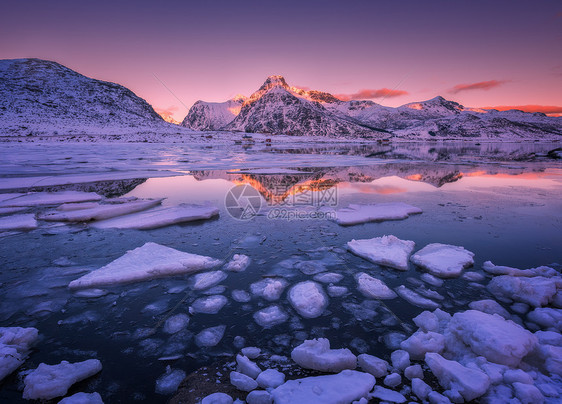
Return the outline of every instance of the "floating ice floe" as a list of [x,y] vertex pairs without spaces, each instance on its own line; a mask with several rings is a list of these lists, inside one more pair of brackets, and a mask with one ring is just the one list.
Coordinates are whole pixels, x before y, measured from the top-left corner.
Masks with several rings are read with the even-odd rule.
[[445,348],[445,337],[441,334],[431,331],[425,332],[418,330],[408,338],[400,343],[401,348],[409,353],[412,359],[417,360],[422,360],[427,352],[441,353]]
[[246,375],[254,379],[262,372],[261,368],[255,363],[250,360],[250,359],[243,355],[238,354],[236,357],[237,371]]
[[406,300],[413,305],[423,308],[434,309],[440,307],[440,304],[424,297],[403,285],[397,287],[396,291],[402,298]]
[[243,290],[233,290],[231,294],[232,295],[232,299],[236,301],[237,302],[246,303],[244,302],[249,302],[251,299],[251,295],[247,292]]
[[32,214],[18,214],[2,217],[0,217],[0,231],[26,230],[30,230],[37,229],[38,225],[34,215]]
[[408,218],[409,215],[422,213],[421,209],[405,203],[397,202],[392,202],[390,203],[381,203],[373,205],[362,205],[354,204],[350,205],[346,208],[340,209],[335,211],[336,218],[335,221],[341,225],[352,225],[370,222],[374,222],[389,220],[400,220]]
[[412,241],[406,240],[401,240],[394,236],[389,235],[370,239],[354,240],[347,243],[348,249],[355,254],[376,264],[404,271],[408,270],[408,259],[416,244]]
[[517,366],[523,357],[533,350],[538,342],[537,337],[519,325],[496,314],[492,315],[475,310],[468,310],[464,312],[455,313],[447,327],[448,332],[477,354],[483,356],[491,362],[511,366]]
[[103,401],[99,393],[96,392],[92,393],[88,393],[80,392],[71,396],[63,398],[58,404],[103,404]]
[[30,193],[13,198],[10,198],[0,202],[0,207],[27,207],[53,205],[57,205],[65,203],[74,202],[74,203],[79,202],[100,201],[102,197],[95,193],[91,193],[76,191],[61,191],[59,192],[44,192]]
[[222,339],[226,330],[226,325],[218,325],[220,326],[210,327],[203,330],[195,336],[195,340],[196,344],[200,347],[212,347],[217,345]]
[[166,395],[174,393],[178,388],[180,384],[185,378],[186,374],[183,370],[177,369],[173,369],[169,366],[166,367],[166,372],[156,380],[156,385],[155,389],[156,393]]
[[0,381],[17,369],[26,359],[30,349],[38,340],[38,330],[34,328],[8,327],[0,327]]
[[528,269],[523,270],[511,267],[494,265],[491,261],[487,261],[483,263],[482,268],[487,272],[493,275],[506,275],[522,277],[528,277],[541,276],[550,277],[560,275],[560,273],[554,269],[546,266]]
[[562,333],[562,310],[553,308],[537,308],[527,314],[527,318],[531,321],[543,327],[548,328],[555,329]]
[[360,368],[378,378],[385,376],[388,374],[389,365],[388,362],[375,356],[367,354],[362,354],[357,357],[357,361]]
[[167,226],[201,220],[205,220],[219,215],[219,210],[215,207],[205,206],[178,205],[180,206],[166,207],[148,210],[142,212],[129,214],[119,217],[94,223],[92,226],[98,228],[110,228],[131,229],[146,230],[159,228]]
[[191,308],[194,313],[215,314],[219,312],[229,300],[226,297],[221,295],[212,295],[210,296],[204,297],[197,299],[192,303]]
[[258,383],[252,378],[240,372],[232,371],[230,374],[230,383],[239,390],[247,392],[254,390],[258,387]]
[[289,317],[287,313],[277,305],[273,305],[257,311],[253,316],[253,317],[257,324],[265,328],[269,328],[287,321]]
[[295,264],[294,267],[306,275],[313,275],[318,274],[327,270],[324,262],[320,260],[311,260],[307,261],[300,261]]
[[190,320],[189,315],[182,313],[169,317],[165,322],[163,328],[164,332],[168,334],[174,334],[184,329],[189,325]]
[[463,269],[467,268],[474,264],[473,258],[475,254],[462,247],[437,243],[428,245],[411,256],[411,261],[416,265],[427,270],[432,274],[443,278],[456,277],[460,275]]
[[357,365],[357,357],[348,349],[330,349],[330,343],[328,339],[324,338],[307,340],[292,350],[291,357],[297,364],[304,368],[316,370],[324,372],[339,372],[345,369],[355,369]]
[[198,290],[202,290],[213,287],[227,278],[227,274],[222,271],[212,271],[196,274],[193,278],[194,280],[193,289]]
[[208,257],[183,252],[154,243],[148,242],[142,246],[128,252],[121,257],[103,267],[93,271],[69,283],[70,289],[79,288],[90,288],[99,286],[133,282],[162,277],[188,273],[211,268],[221,264],[221,261]]
[[479,370],[466,367],[455,361],[445,359],[440,355],[436,353],[427,353],[425,357],[425,361],[443,388],[447,389],[451,389],[458,392],[466,401],[470,401],[481,396],[486,393],[490,385],[490,379],[485,373]]
[[320,284],[313,281],[307,281],[298,283],[291,288],[288,293],[288,297],[289,301],[293,307],[302,317],[309,318],[315,318],[320,316],[328,305],[328,299]]
[[337,283],[341,281],[344,277],[342,274],[330,272],[328,273],[321,273],[314,276],[313,279],[318,282],[325,283]]
[[241,272],[245,270],[250,264],[250,260],[251,261],[249,257],[243,254],[234,254],[231,260],[225,265],[224,269],[228,271],[237,272]]
[[381,386],[375,386],[373,392],[369,394],[369,398],[378,398],[381,402],[398,403],[403,403],[407,400],[401,393],[385,388]]
[[555,277],[549,278],[541,276],[529,277],[522,277],[506,275],[501,275],[493,278],[486,287],[498,300],[514,301],[526,303],[534,307],[538,307],[546,305],[553,301],[559,289],[562,290],[562,277]]
[[497,314],[501,316],[506,319],[510,319],[510,315],[508,311],[501,306],[500,304],[493,300],[489,299],[483,299],[485,300],[474,301],[469,304],[469,308],[490,314]]
[[271,393],[275,404],[313,403],[332,404],[350,403],[354,401],[368,396],[376,381],[374,377],[370,374],[352,370],[344,370],[337,374],[303,378],[295,380],[290,380],[275,389]]
[[396,293],[389,288],[384,282],[367,274],[362,272],[355,275],[358,286],[357,287],[360,292],[365,296],[369,298],[380,299],[392,299],[397,297]]
[[42,363],[34,370],[27,374],[24,379],[25,388],[23,394],[23,399],[34,400],[42,399],[48,400],[65,395],[70,387],[76,383],[94,375],[102,370],[102,366],[100,361],[96,359],[90,359],[82,362],[72,363],[64,361],[56,365],[49,365]]
[[420,277],[421,280],[433,286],[438,287],[442,286],[444,282],[444,280],[436,277],[428,273],[423,273]]
[[217,392],[219,393],[214,393],[207,396],[202,399],[201,404],[233,404],[233,400],[232,397],[225,393],[223,393]]
[[137,200],[129,202],[101,204],[93,208],[65,211],[54,211],[43,213],[38,216],[39,220],[64,222],[85,222],[108,219],[141,211],[151,208],[160,204],[162,199],[154,200]]
[[282,278],[265,278],[250,285],[250,289],[252,294],[263,298],[269,301],[274,301],[279,299],[284,290],[288,284],[286,280]]
[[281,385],[285,382],[285,375],[281,372],[275,369],[266,369],[258,375],[256,379],[257,383],[261,388],[268,389],[275,388]]

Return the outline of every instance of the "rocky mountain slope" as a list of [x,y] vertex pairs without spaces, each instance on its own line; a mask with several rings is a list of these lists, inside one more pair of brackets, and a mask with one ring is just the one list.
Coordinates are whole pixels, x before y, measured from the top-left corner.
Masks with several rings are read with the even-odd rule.
[[14,134],[46,134],[55,132],[64,133],[105,133],[113,130],[126,131],[135,131],[146,129],[178,127],[165,122],[146,101],[121,85],[89,78],[55,62],[37,59],[17,59],[13,60],[0,60],[0,134],[4,136]]
[[196,130],[218,130],[222,128],[232,121],[239,113],[246,98],[245,96],[238,96],[225,102],[219,103],[207,102],[199,100],[191,107],[188,114],[180,125]]

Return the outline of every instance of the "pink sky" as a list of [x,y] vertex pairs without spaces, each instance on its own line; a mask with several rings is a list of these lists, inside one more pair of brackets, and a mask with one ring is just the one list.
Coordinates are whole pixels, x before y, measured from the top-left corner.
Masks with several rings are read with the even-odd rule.
[[[335,1],[284,2],[275,4],[266,1],[214,2],[207,4],[171,1],[156,4],[148,1],[79,3],[64,0],[56,2],[33,1],[4,5],[0,19],[0,58],[36,57],[56,61],[90,77],[115,82],[128,87],[159,110],[167,110],[178,120],[182,120],[193,103],[200,99],[220,102],[239,94],[249,95],[259,87],[268,75],[282,74],[290,84],[349,96],[378,97],[389,94],[381,103],[391,106],[442,96],[468,106],[480,107],[529,105],[539,110],[546,105],[551,113],[562,107],[562,6],[556,1],[510,1],[482,2],[419,1],[387,2],[355,1],[347,4]],[[158,79],[172,91],[173,96]]]

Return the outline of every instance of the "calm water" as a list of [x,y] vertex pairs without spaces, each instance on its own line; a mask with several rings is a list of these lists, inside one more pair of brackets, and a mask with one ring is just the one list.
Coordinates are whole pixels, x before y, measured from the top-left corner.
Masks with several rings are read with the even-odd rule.
[[[0,189],[7,192],[16,179],[38,175],[54,184],[79,181],[70,174],[109,175],[117,180],[97,184],[51,185],[60,188],[95,190],[103,194],[166,198],[165,205],[213,203],[222,210],[219,219],[147,231],[91,229],[85,226],[43,227],[35,231],[0,237],[0,325],[38,327],[42,339],[22,369],[34,368],[41,362],[77,361],[95,357],[103,361],[102,373],[73,387],[72,391],[98,391],[106,402],[152,401],[165,402],[169,397],[155,394],[154,382],[165,372],[166,365],[189,372],[237,351],[233,346],[234,336],[243,336],[248,346],[254,345],[284,355],[305,338],[327,336],[335,347],[351,346],[354,353],[367,352],[384,357],[389,354],[388,333],[407,333],[412,318],[423,311],[400,298],[384,302],[368,301],[357,291],[353,274],[362,270],[384,280],[390,287],[405,285],[416,290],[422,272],[413,266],[405,273],[376,266],[345,251],[345,243],[353,239],[370,238],[388,234],[415,241],[417,249],[434,242],[460,245],[475,253],[475,272],[484,261],[521,268],[562,264],[562,164],[539,156],[557,145],[464,144],[340,145],[310,145],[300,152],[291,147],[213,148],[166,145],[2,145]],[[150,241],[184,251],[227,260],[236,252],[250,256],[253,262],[245,272],[231,273],[222,284],[229,302],[217,315],[193,314],[187,332],[169,336],[161,330],[161,322],[171,314],[186,313],[191,302],[206,292],[190,290],[189,275],[107,288],[108,295],[98,298],[79,298],[68,291],[66,285],[86,269],[95,269]],[[345,275],[339,285],[349,287],[348,295],[332,299],[322,317],[304,320],[289,306],[285,291],[277,303],[291,315],[289,321],[265,331],[253,321],[252,314],[270,303],[256,296],[247,303],[238,303],[231,298],[232,289],[249,290],[249,285],[267,275],[284,276],[291,284],[312,278],[291,266],[296,261],[321,260],[329,270]],[[329,191],[338,208],[353,203],[406,202],[424,209],[424,213],[404,220],[344,227],[323,219],[285,220],[270,214],[276,208],[309,213],[318,209],[310,200]],[[237,184],[251,184],[264,197],[260,215],[244,222],[230,217],[223,204],[226,193]],[[437,288],[425,285],[443,296],[442,309],[452,312],[463,310],[470,301],[488,297],[486,290],[463,279],[454,279]],[[224,324],[228,328],[218,347],[199,349],[192,337],[204,328]],[[0,386],[0,400],[22,401],[17,374],[10,377]],[[182,358],[166,362],[157,358],[179,354]],[[300,205],[287,207],[285,203],[296,201]],[[267,175],[256,169],[270,169]]]

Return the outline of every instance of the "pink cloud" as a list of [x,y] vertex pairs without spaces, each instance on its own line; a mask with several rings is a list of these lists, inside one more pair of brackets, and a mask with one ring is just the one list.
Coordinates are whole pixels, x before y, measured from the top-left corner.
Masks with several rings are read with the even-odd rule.
[[519,110],[532,113],[539,112],[544,113],[548,115],[554,116],[558,116],[562,114],[562,106],[556,106],[534,105],[517,105],[515,106],[501,106],[485,107],[485,109],[495,109],[500,111],[513,110],[511,109]]
[[393,90],[386,88],[380,89],[362,89],[355,93],[349,94],[337,94],[334,96],[344,101],[355,100],[359,100],[381,98],[388,98],[397,97],[409,94],[407,91],[399,90]]
[[489,90],[493,88],[497,87],[507,82],[506,80],[488,80],[490,81],[485,81],[467,84],[459,84],[450,89],[449,93],[455,94],[462,91],[475,90]]

